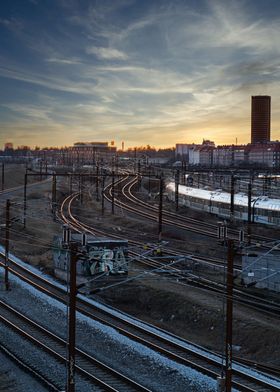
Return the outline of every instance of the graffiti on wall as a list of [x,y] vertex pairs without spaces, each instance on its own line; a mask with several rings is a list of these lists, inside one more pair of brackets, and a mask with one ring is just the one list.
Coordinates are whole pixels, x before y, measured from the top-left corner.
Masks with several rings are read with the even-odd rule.
[[88,275],[92,275],[103,272],[117,273],[121,271],[127,272],[126,248],[122,247],[114,247],[113,249],[109,249],[102,247],[95,246],[90,248],[88,253],[88,257],[82,262],[83,264],[84,274]]
[[[127,241],[119,240],[108,240],[104,241],[100,240],[93,243],[88,243],[85,248],[80,245],[79,251],[80,255],[77,261],[77,275],[83,275],[90,276],[101,273],[116,274],[123,273],[127,273],[128,269],[128,256]],[[54,249],[53,253],[54,267],[66,271],[69,269],[70,255],[69,250],[61,246],[61,237],[54,237]]]

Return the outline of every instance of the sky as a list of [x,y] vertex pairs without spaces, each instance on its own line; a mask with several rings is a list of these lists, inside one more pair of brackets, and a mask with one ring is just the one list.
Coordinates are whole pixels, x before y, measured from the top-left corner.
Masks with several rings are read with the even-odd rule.
[[145,145],[160,147],[173,146],[177,143],[200,143],[204,139],[214,140],[217,145],[250,142],[251,95],[272,95],[272,140],[280,139],[280,0],[52,0],[9,0],[0,3],[0,146],[9,141],[15,145],[66,146],[78,141],[113,141],[120,149],[122,140],[126,147]]

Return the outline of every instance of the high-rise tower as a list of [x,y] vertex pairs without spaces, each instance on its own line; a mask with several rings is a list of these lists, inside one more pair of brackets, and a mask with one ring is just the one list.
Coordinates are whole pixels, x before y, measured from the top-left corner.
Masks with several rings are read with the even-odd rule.
[[251,144],[258,143],[264,143],[270,141],[270,131],[271,109],[271,97],[263,95],[264,96],[252,96],[251,99]]

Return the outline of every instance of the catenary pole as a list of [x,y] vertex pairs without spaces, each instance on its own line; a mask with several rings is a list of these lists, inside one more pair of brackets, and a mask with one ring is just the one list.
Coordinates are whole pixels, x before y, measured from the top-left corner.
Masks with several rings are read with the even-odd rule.
[[111,208],[112,215],[114,215],[115,209],[115,173],[116,172],[112,171],[112,189],[111,187],[112,191],[112,205],[111,203],[112,210]]
[[97,163],[96,170],[96,201],[99,201],[99,166]]
[[76,273],[77,251],[77,244],[73,243],[70,243],[70,277],[69,300],[69,304],[68,327],[68,364],[67,371],[68,369],[67,378],[67,392],[75,392],[75,355],[76,333],[76,296],[77,292],[76,281]]
[[56,209],[57,197],[56,195],[57,189],[56,175],[54,174],[53,173],[52,184],[52,210],[54,218],[55,218]]
[[5,280],[5,286],[6,290],[9,290],[9,250],[10,230],[10,201],[9,198],[6,202],[6,215],[5,234]]
[[179,170],[176,170],[175,177],[175,205],[176,211],[178,211],[179,203],[179,178],[180,174]]
[[2,192],[4,190],[5,176],[5,166],[3,161],[2,166],[2,171],[1,184],[1,188]]
[[226,378],[226,392],[231,392],[232,380],[232,333],[233,311],[233,270],[234,248],[234,242],[232,239],[228,239],[228,246],[227,269],[227,296],[226,319],[226,370],[225,374]]
[[252,208],[251,209],[252,195],[252,185],[250,181],[248,184],[248,210],[247,227],[248,245],[252,244],[251,243],[251,223],[252,219],[251,214],[252,216],[251,212]]
[[101,191],[102,195],[102,215],[104,215],[105,205],[105,197],[104,193],[105,183],[105,176],[103,176],[102,179],[102,193]]
[[160,176],[159,185],[159,199],[158,216],[158,240],[161,241],[162,239],[162,216],[163,198],[163,180],[162,176]]
[[27,202],[27,183],[28,179],[27,170],[26,170],[24,178],[24,204],[23,221],[23,227],[26,228],[26,218]]
[[235,185],[235,179],[234,175],[231,175],[231,193],[230,202],[231,200],[230,207],[230,219],[233,219],[234,215],[234,201]]

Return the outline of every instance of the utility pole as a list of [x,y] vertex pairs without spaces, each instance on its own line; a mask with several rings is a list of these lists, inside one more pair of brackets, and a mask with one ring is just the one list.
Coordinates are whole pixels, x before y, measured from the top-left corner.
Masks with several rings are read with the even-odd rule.
[[141,174],[140,176],[141,172],[141,162],[139,158],[138,160],[138,164],[137,173],[138,187],[138,191],[140,190],[141,184]]
[[119,163],[118,156],[116,153],[115,158],[115,170],[117,175],[118,175],[119,169]]
[[179,178],[180,174],[179,170],[176,170],[175,177],[175,201],[176,211],[178,211],[179,203]]
[[163,198],[163,180],[162,176],[160,176],[159,185],[159,199],[158,216],[158,237],[159,243],[162,239],[162,216]]
[[42,160],[40,160],[40,181],[42,181]]
[[82,174],[80,177],[80,200],[81,204],[83,204],[84,192],[84,177]]
[[232,380],[232,333],[233,311],[233,271],[234,249],[234,242],[231,238],[228,241],[228,247],[227,270],[227,305],[226,310],[227,308],[226,317],[226,370],[225,374],[226,378],[226,392],[231,392]]
[[136,161],[137,155],[137,149],[135,146],[134,151],[134,172],[136,175],[137,163],[137,159]]
[[137,171],[139,176],[140,176],[141,170],[141,163],[140,159],[138,159],[137,166]]
[[4,191],[5,176],[5,174],[4,161],[2,164],[2,176],[1,181],[2,179],[1,184],[1,190]]
[[186,161],[184,161],[184,165],[183,176],[183,185],[186,185],[186,171],[187,173],[186,166]]
[[5,282],[5,287],[8,292],[9,289],[9,279],[8,275],[9,271],[8,272],[9,258],[9,249],[10,229],[10,202],[9,198],[6,202],[6,216],[5,235],[5,276],[4,280]]
[[26,170],[24,178],[24,205],[23,222],[23,227],[26,228],[26,218],[27,202],[27,170]]
[[72,186],[73,176],[71,172],[69,175],[69,193],[72,194],[72,192],[73,184]]
[[52,183],[52,210],[54,219],[55,219],[56,207],[57,198],[56,197],[56,187],[57,183],[56,180],[56,176],[57,175],[53,174]]
[[99,165],[97,165],[96,168],[96,201],[99,201]]
[[248,245],[252,244],[251,243],[251,220],[252,222],[251,215],[251,208],[252,190],[252,185],[250,181],[248,184],[248,212],[247,227]]
[[151,190],[151,167],[149,164],[148,177],[148,192],[150,196]]
[[235,178],[233,174],[231,176],[231,196],[230,201],[231,199],[230,210],[230,219],[232,220],[234,216],[234,200],[235,184]]
[[104,189],[105,187],[105,175],[103,175],[102,178],[102,193],[101,191],[102,195],[102,215],[104,215],[105,205]]
[[111,187],[112,191],[112,203],[111,205],[112,209],[111,210],[113,216],[114,214],[115,208],[114,210],[115,204],[115,173],[116,172],[112,171],[112,189]]
[[80,173],[79,172],[78,179],[78,188],[79,196],[80,204],[82,204],[82,181]]
[[76,329],[76,296],[77,292],[76,281],[76,274],[77,252],[77,243],[70,243],[70,261],[70,276],[69,299],[69,304],[68,327],[68,348],[67,385],[67,392],[75,392],[75,351]]

